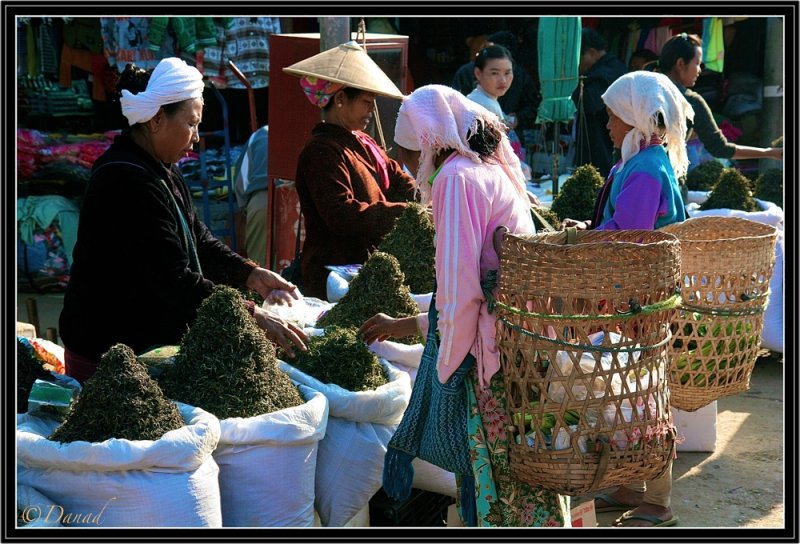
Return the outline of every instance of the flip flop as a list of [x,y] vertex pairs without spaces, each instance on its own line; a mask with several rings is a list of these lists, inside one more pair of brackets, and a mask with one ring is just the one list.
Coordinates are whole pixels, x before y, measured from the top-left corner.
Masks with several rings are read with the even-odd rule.
[[597,493],[594,498],[595,501],[599,499],[605,502],[607,506],[598,507],[595,502],[595,512],[599,513],[620,511],[624,512],[632,510],[636,506],[621,503],[606,493]]
[[612,527],[631,527],[623,524],[627,521],[634,520],[648,521],[647,522],[652,523],[651,527],[667,527],[676,525],[680,519],[676,516],[674,516],[667,520],[663,520],[654,515],[642,514],[633,514],[629,511],[613,522]]

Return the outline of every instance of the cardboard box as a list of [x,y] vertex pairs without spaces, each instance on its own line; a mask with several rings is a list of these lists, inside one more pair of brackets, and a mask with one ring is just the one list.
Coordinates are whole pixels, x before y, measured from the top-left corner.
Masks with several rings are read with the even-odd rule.
[[570,513],[572,526],[574,528],[584,527],[585,528],[589,527],[593,528],[597,526],[594,498],[572,508]]
[[717,400],[693,412],[684,411],[672,407],[673,420],[679,439],[683,437],[683,441],[678,443],[677,452],[714,452],[716,448],[716,438]]

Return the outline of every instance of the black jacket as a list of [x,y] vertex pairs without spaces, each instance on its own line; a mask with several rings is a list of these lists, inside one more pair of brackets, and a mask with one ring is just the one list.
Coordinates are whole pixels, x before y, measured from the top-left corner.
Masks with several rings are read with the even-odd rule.
[[[81,210],[70,278],[59,323],[60,332],[66,349],[99,362],[100,356],[116,343],[126,344],[138,353],[158,344],[177,344],[194,319],[200,303],[211,293],[214,283],[242,286],[255,265],[234,253],[210,233],[194,211],[189,190],[176,165],[168,167],[153,158],[126,135],[121,135],[95,163]],[[190,228],[202,269],[202,274],[190,270],[188,249],[174,201],[179,205]]]
[[580,84],[573,93],[572,99],[578,109],[576,128],[576,143],[575,166],[579,166],[583,164],[592,164],[596,166],[604,178],[608,175],[610,169],[614,162],[612,157],[613,145],[607,130],[608,117],[605,104],[601,96],[616,79],[628,72],[627,66],[618,58],[612,54],[606,52],[585,74],[583,93],[583,115],[585,115],[585,124],[582,119],[580,99]]

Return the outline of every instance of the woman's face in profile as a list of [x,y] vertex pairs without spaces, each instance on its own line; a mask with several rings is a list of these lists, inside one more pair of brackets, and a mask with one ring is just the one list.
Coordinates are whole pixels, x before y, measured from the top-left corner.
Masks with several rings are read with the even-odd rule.
[[157,130],[152,133],[153,148],[158,159],[165,163],[176,163],[191,152],[195,143],[199,141],[198,127],[202,119],[203,107],[202,97],[188,100],[170,117],[161,108],[152,122],[157,121]]
[[335,97],[336,102],[333,107],[337,109],[339,123],[345,128],[351,131],[357,130],[361,131],[365,130],[371,121],[375,110],[375,102],[376,94],[362,90],[354,99],[349,100],[344,92],[336,93],[340,95]]
[[606,127],[609,132],[610,137],[615,148],[621,149],[624,138],[633,127],[627,124],[614,113],[610,108],[606,108],[609,119]]

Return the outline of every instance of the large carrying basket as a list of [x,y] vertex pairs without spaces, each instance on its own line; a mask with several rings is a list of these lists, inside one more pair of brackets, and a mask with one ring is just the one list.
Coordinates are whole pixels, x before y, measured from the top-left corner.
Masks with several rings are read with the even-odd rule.
[[694,411],[720,398],[748,390],[751,376],[760,347],[764,312],[767,303],[768,291],[774,265],[777,230],[772,226],[737,217],[702,216],[664,227],[662,231],[675,235],[681,241],[681,281],[682,303],[674,322],[670,358],[669,382],[672,406],[686,411]]
[[510,467],[515,477],[529,484],[569,495],[580,495],[611,486],[652,479],[662,474],[674,455],[675,431],[671,419],[666,376],[670,323],[679,301],[677,291],[680,269],[679,243],[674,236],[658,231],[631,230],[614,232],[596,231],[546,233],[523,237],[506,234],[501,247],[497,302],[497,340],[504,377],[509,416]]

